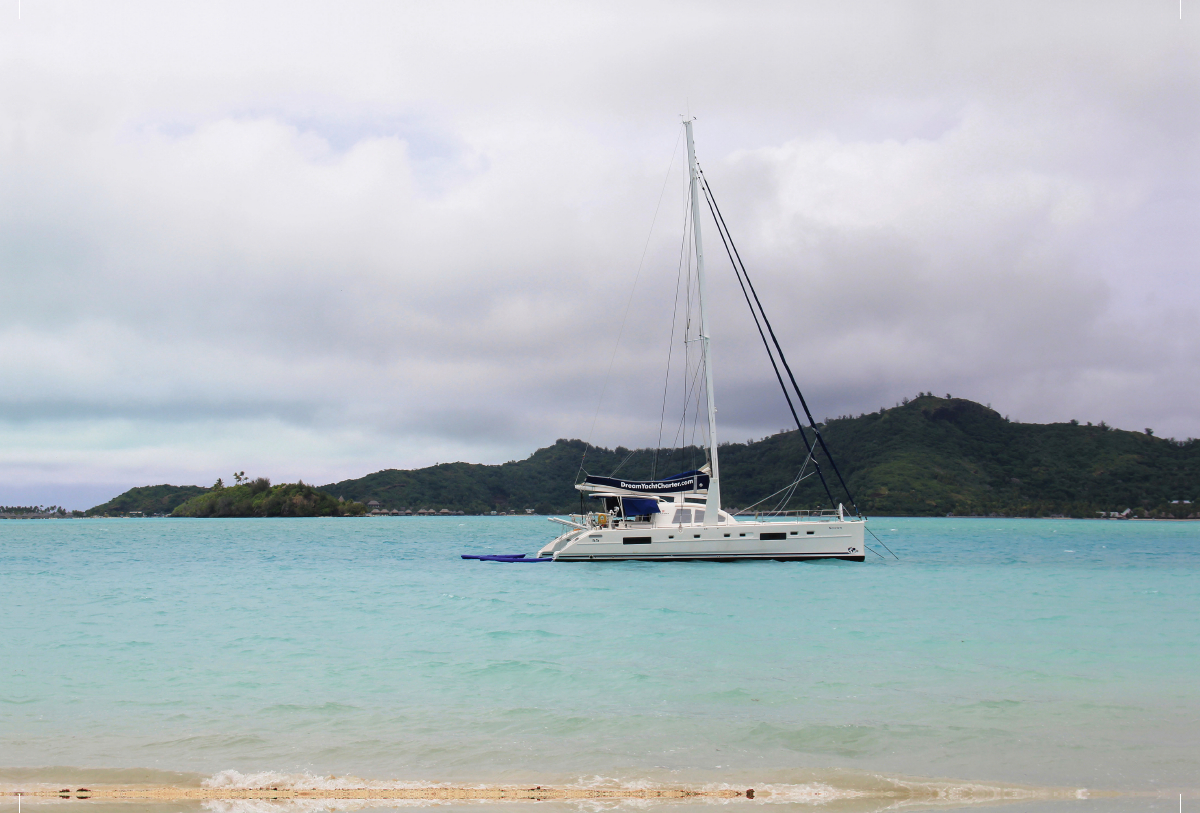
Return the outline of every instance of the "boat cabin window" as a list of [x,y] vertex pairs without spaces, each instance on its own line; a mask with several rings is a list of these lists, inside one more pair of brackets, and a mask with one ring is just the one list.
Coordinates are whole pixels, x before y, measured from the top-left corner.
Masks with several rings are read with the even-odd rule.
[[691,509],[677,509],[672,520],[672,524],[688,524],[692,521],[691,517],[692,513]]
[[696,523],[700,523],[704,521],[705,514],[705,510],[694,510],[694,520],[692,520]]

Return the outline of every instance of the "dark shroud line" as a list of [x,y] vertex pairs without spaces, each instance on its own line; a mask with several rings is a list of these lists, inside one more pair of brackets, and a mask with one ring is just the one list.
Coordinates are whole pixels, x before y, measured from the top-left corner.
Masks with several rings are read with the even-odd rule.
[[[809,425],[853,508],[855,516],[860,514],[852,494],[829,451],[797,383],[755,289],[742,261],[719,209],[707,180],[701,169],[700,174],[706,199],[732,262],[740,284],[745,278],[745,283],[742,287],[745,296],[747,285],[755,303],[750,306],[757,326],[760,313],[775,350],[786,372],[793,389],[808,419]],[[794,408],[771,351],[771,347],[767,345],[767,351],[788,404],[810,455],[814,452],[804,432],[803,427]],[[819,464],[814,455],[814,464],[832,504],[836,502],[822,473]],[[766,346],[766,338],[759,326],[759,332]],[[750,305],[749,296],[746,303]]]
[[731,239],[728,239],[718,220],[714,204],[706,184],[704,188],[706,201],[713,216],[714,222],[718,222],[718,230],[751,314],[790,411],[794,419],[809,456],[812,460],[817,474],[832,505],[836,503],[814,451],[796,411],[790,395],[784,382],[774,355],[763,331],[759,315],[752,303],[740,270],[730,248]]

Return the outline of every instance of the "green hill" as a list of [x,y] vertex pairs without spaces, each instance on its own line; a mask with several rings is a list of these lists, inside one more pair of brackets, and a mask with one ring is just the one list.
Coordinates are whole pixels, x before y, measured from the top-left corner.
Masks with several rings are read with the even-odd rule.
[[362,515],[366,506],[352,501],[340,501],[302,482],[272,486],[267,478],[258,478],[241,484],[227,487],[219,484],[175,508],[172,515],[179,517],[301,517]]
[[[1092,517],[1098,512],[1131,509],[1140,516],[1194,516],[1200,491],[1200,441],[1156,438],[1150,434],[1068,422],[1044,425],[1011,422],[992,409],[968,400],[922,395],[895,408],[828,421],[821,429],[862,511],[869,515],[997,514],[1011,516],[1062,515]],[[644,479],[694,469],[705,462],[704,450],[693,447],[671,450],[586,448],[582,441],[563,439],[523,460],[497,465],[450,463],[414,470],[391,469],[317,488],[299,483],[271,487],[265,479],[221,489],[164,485],[135,488],[91,510],[88,514],[173,513],[178,516],[302,516],[355,514],[362,508],[338,501],[379,502],[384,509],[447,509],[474,513],[531,509],[543,514],[577,511],[581,501],[573,486],[581,472]],[[807,455],[798,433],[791,430],[750,443],[721,445],[722,500],[726,506],[749,507],[793,482]],[[797,486],[786,508],[830,507],[816,477],[809,477]],[[823,459],[835,500],[845,499]],[[762,508],[779,507],[779,496],[761,503]]]
[[169,514],[177,507],[193,497],[206,493],[209,489],[195,485],[177,486],[164,484],[154,486],[136,487],[127,491],[107,502],[89,509],[86,515],[123,515],[132,512],[140,512],[147,516],[158,514]]
[[[821,429],[862,511],[869,515],[999,514],[1013,516],[1060,514],[1085,517],[1130,508],[1145,515],[1189,516],[1195,507],[1174,500],[1195,501],[1200,494],[1200,440],[1179,441],[1075,422],[1045,425],[1012,423],[994,410],[968,400],[923,395],[892,409],[829,421]],[[416,470],[388,470],[320,487],[324,492],[362,502],[377,501],[386,509],[445,508],[473,513],[531,508],[542,514],[578,510],[580,497],[573,487],[582,457],[584,472],[647,479],[693,468],[704,462],[704,451],[693,448],[670,450],[587,449],[580,440],[560,440],[522,460],[499,465],[449,463]],[[807,454],[797,432],[791,431],[746,444],[720,446],[723,503],[745,508],[793,482]],[[786,508],[828,507],[830,502],[814,476],[799,484]],[[835,499],[844,499],[823,459]],[[774,508],[779,498],[762,505]]]
[[1105,425],[1081,426],[1076,421],[1044,425],[1012,423],[993,410],[971,401],[925,395],[897,408],[829,422],[823,432],[866,513],[879,514],[975,514],[1095,516],[1095,512],[1131,509],[1147,514],[1187,516],[1195,510],[1191,504],[1171,504],[1176,500],[1195,501],[1200,492],[1200,442],[1156,438],[1148,433],[1116,430]]

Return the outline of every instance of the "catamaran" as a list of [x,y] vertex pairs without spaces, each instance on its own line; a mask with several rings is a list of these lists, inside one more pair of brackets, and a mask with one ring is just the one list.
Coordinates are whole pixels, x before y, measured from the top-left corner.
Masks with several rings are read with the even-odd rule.
[[[794,560],[832,558],[862,562],[865,557],[865,518],[858,514],[848,488],[836,467],[776,339],[697,162],[690,118],[684,121],[690,179],[690,200],[699,314],[699,341],[707,407],[707,461],[704,466],[663,479],[635,480],[589,475],[575,487],[586,497],[600,501],[596,509],[567,517],[551,517],[551,521],[567,527],[566,531],[540,549],[537,559],[518,557],[470,557],[528,561],[695,560]],[[702,190],[752,313],[808,453],[805,466],[811,463],[836,509],[792,512],[768,511],[747,516],[722,509],[712,362],[705,299],[704,259],[699,202]],[[851,510],[835,500],[824,473],[815,456],[819,446],[851,503]],[[780,370],[782,364],[816,442],[811,444]]]

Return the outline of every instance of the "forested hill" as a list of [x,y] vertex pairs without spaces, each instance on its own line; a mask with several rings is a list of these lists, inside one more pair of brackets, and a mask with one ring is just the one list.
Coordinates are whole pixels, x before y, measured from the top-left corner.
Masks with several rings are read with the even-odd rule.
[[[1200,440],[1181,442],[1107,427],[1065,423],[1042,425],[1011,422],[993,410],[970,400],[923,395],[899,406],[874,413],[828,421],[821,430],[861,509],[867,515],[999,514],[1014,516],[1061,514],[1084,517],[1129,508],[1143,515],[1191,516],[1200,490]],[[330,494],[362,502],[377,501],[385,508],[464,510],[468,513],[531,508],[542,514],[578,510],[580,497],[573,487],[580,468],[591,474],[644,478],[674,474],[703,464],[704,452],[694,448],[670,450],[587,449],[581,440],[560,440],[525,459],[500,465],[449,463],[416,470],[389,470],[321,487]],[[793,482],[807,454],[799,434],[793,430],[746,444],[723,444],[720,448],[723,504],[744,508]],[[787,508],[829,507],[829,501],[815,476],[801,482]],[[822,458],[835,499],[845,499]],[[775,507],[778,497],[763,504]]]
[[189,485],[177,486],[164,484],[153,486],[135,487],[110,500],[87,511],[87,515],[102,516],[111,514],[124,515],[134,511],[148,516],[159,514],[163,515],[170,514],[176,507],[197,496],[206,493],[209,489],[199,486]]

